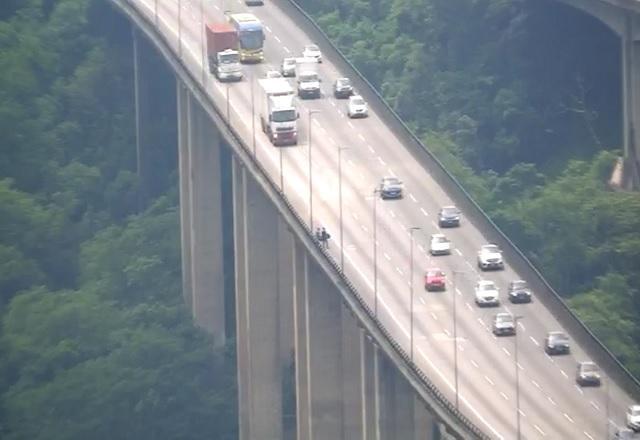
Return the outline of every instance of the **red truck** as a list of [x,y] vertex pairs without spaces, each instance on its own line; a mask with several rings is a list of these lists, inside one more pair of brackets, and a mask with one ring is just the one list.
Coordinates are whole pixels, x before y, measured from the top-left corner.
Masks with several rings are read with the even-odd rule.
[[209,72],[213,74],[221,81],[237,81],[241,80],[243,76],[238,49],[239,40],[238,35],[234,27],[227,23],[210,23],[206,25],[207,50],[209,67]]

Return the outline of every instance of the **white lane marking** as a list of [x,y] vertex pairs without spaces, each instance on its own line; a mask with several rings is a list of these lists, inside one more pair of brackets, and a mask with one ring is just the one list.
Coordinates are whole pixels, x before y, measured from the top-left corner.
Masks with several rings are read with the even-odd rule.
[[531,380],[532,384],[538,388],[539,389],[541,389],[541,387],[535,380]]
[[451,336],[450,332],[446,329],[443,329],[443,331],[448,337],[452,337]]
[[221,9],[218,7],[220,6],[215,5],[214,4],[214,8],[217,10]]
[[564,417],[569,421],[572,423],[575,423],[573,419],[566,413],[563,413]]
[[526,417],[526,415],[520,408],[519,413],[524,417]]
[[285,46],[283,46],[283,50],[284,49],[286,53],[291,53],[289,49]]
[[[478,419],[484,424],[497,436],[499,440],[503,440],[505,438],[498,433],[492,425],[487,422],[482,416],[469,402],[460,392],[459,395],[460,398],[469,408]],[[428,362],[430,366],[440,377],[443,382],[447,384],[451,391],[455,391],[455,387],[451,383],[447,377],[436,367],[428,356],[424,352],[421,348],[418,348],[418,353]]]
[[358,133],[358,137],[364,142],[366,142],[365,138],[364,137],[361,133]]
[[508,356],[511,356],[509,351],[504,347],[502,347],[503,352]]
[[479,368],[479,366],[472,358],[470,361],[474,367]]
[[404,275],[403,274],[402,270],[398,267],[396,265],[396,270],[400,275]]
[[462,256],[462,252],[458,249],[456,248],[454,249],[456,253],[460,256]]
[[546,436],[546,433],[537,425],[535,424],[533,425],[536,430],[543,436]]
[[348,124],[350,128],[354,129],[354,127],[352,123],[350,122],[352,121],[347,121],[347,125]]
[[437,321],[438,319],[437,315],[434,312],[430,312],[430,316],[431,315],[433,319]]
[[425,248],[421,245],[418,245],[419,250],[423,253],[427,252],[426,251]]
[[406,231],[407,229],[402,222],[398,222],[400,226],[401,229]]
[[584,431],[583,430],[584,435],[589,438],[589,439],[594,440],[594,436],[593,438],[588,432]]
[[265,24],[265,28],[268,32],[272,33],[272,31],[269,26],[266,26]]
[[563,376],[568,379],[568,375],[564,372],[565,371],[561,369],[560,371]]
[[584,395],[584,391],[577,385],[575,385],[576,388],[578,392],[582,395]]
[[336,105],[334,101],[329,101],[331,105],[335,107]]
[[507,396],[504,392],[500,392],[500,394],[504,399],[504,400],[508,401],[508,397]]
[[519,363],[517,363],[517,367],[521,370],[524,370],[523,366]]
[[419,299],[423,305],[426,305],[426,303],[423,297],[419,297]]
[[492,385],[493,387],[495,384],[489,377],[485,375],[484,377],[486,381]]
[[591,406],[592,406],[598,411],[600,411],[600,409],[598,405],[593,401],[590,401]]
[[396,215],[393,210],[389,210],[389,212],[392,218],[396,218]]
[[277,35],[275,35],[274,38],[278,43],[281,43],[281,41]]
[[551,358],[553,357],[549,356],[546,352],[545,355],[547,358],[551,363],[555,363],[555,361]]
[[436,229],[438,229],[438,225],[435,223],[436,222],[432,220],[431,222],[432,226]]
[[369,232],[368,228],[363,224],[362,223],[361,227],[364,232],[367,233]]
[[383,254],[385,258],[389,261],[391,260],[391,258],[385,251]]
[[526,331],[526,329],[520,320],[519,322],[518,320],[518,326],[524,331]]
[[424,208],[420,208],[421,212],[426,216],[428,216],[428,214]]
[[417,203],[417,200],[412,193],[409,193],[409,197],[413,200],[412,201]]
[[390,176],[394,177],[398,177],[397,176],[391,168],[387,168],[387,170]]
[[549,396],[547,396],[548,401],[552,404],[552,405],[557,406],[557,403]]
[[537,346],[539,346],[540,345],[536,339],[531,336],[530,335],[530,340]]
[[378,155],[377,159],[384,167],[386,164],[386,162],[379,156]]
[[337,142],[333,139],[335,138],[328,136],[330,137],[328,137],[331,142],[333,145],[337,145]]
[[369,144],[367,145],[371,153],[375,153],[375,149],[370,145]]
[[465,303],[467,307],[470,311],[473,311],[473,309],[469,303],[467,303],[469,302]]

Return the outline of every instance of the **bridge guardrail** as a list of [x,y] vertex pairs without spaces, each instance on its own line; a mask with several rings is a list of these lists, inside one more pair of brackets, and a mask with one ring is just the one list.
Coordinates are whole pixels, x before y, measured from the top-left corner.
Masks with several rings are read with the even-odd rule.
[[[339,278],[342,285],[347,288],[350,294],[356,301],[358,306],[365,314],[367,322],[363,322],[368,331],[383,349],[387,343],[395,353],[385,353],[391,357],[395,354],[401,358],[415,379],[423,386],[423,390],[445,410],[463,425],[467,433],[480,440],[491,439],[467,417],[455,407],[437,387],[411,360],[409,355],[393,338],[390,333],[376,318],[364,299],[350,281],[342,272],[338,264],[328,252],[322,248],[314,238],[313,232],[309,228],[259,162],[254,160],[251,147],[244,142],[236,131],[227,121],[225,115],[225,110],[218,108],[217,104],[208,98],[207,94],[198,81],[174,54],[171,49],[171,45],[162,33],[155,32],[155,24],[142,14],[137,13],[135,0],[110,0],[138,25],[144,22],[147,26],[144,30],[162,54],[177,72],[177,74],[191,79],[188,86],[209,114],[213,117],[225,138],[229,137],[234,142],[241,147],[242,151],[236,150],[245,164],[250,163],[251,167],[257,169],[260,174],[260,183],[265,183],[270,187],[271,193],[279,194],[279,201],[285,205],[287,214],[295,219],[297,229],[305,232],[305,237],[301,238],[306,247],[322,255],[324,261],[330,265],[332,278]],[[354,310],[349,301],[344,302],[360,317],[358,310]],[[384,340],[379,342],[375,330],[381,334]],[[164,47],[159,45],[155,38],[160,39]],[[215,114],[209,113],[212,108]],[[425,402],[431,407],[431,402]],[[369,331],[374,327],[375,331]]]
[[630,393],[635,400],[640,400],[640,383],[573,312],[561,297],[523,253],[498,227],[472,198],[453,175],[448,172],[440,161],[407,126],[372,85],[332,42],[328,36],[295,0],[273,0],[273,3],[295,15],[298,25],[314,39],[324,54],[328,55],[341,71],[350,73],[352,82],[369,104],[389,125],[394,134],[400,138],[409,149],[415,159],[430,172],[433,178],[442,185],[455,203],[475,225],[489,241],[496,243],[501,247],[508,263],[528,281],[535,295],[550,311],[557,320],[565,327],[576,342],[583,347],[595,362],[623,389]]

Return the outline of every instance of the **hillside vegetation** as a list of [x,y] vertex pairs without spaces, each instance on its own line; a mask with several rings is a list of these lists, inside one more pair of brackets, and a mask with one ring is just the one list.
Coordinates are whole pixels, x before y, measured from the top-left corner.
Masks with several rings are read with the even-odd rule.
[[299,0],[300,5],[311,14],[340,49],[449,168],[504,231],[514,240],[587,324],[636,376],[640,376],[640,277],[640,198],[637,194],[611,193],[605,185],[615,157],[621,150],[620,54],[619,40],[600,23],[556,1],[496,0]]
[[[154,148],[153,163],[164,179],[156,179],[150,193],[160,195],[153,200],[140,204],[135,166],[135,155],[130,28],[103,0],[13,0],[0,2],[0,437],[5,440],[236,439],[235,364],[232,353],[213,352],[208,336],[194,326],[182,300],[177,203],[175,187],[175,142],[168,136]],[[162,123],[153,130],[162,134],[166,129]],[[171,108],[170,102],[158,108]]]

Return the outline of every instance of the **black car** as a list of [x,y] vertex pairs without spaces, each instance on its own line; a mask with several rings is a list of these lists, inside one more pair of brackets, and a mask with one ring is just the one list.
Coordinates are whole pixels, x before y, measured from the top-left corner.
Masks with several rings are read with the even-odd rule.
[[460,225],[460,220],[461,214],[459,210],[454,206],[446,206],[441,208],[438,214],[438,221],[440,227],[456,227]]
[[570,352],[569,341],[568,337],[562,332],[555,331],[553,332],[549,332],[545,340],[545,352],[550,355],[563,354],[567,354]]
[[513,303],[529,303],[532,299],[532,295],[530,290],[526,281],[522,280],[516,280],[510,282],[508,288],[508,296],[509,300]]
[[344,99],[348,98],[354,94],[353,86],[351,85],[351,81],[347,78],[338,78],[334,83],[333,89],[335,98],[340,99]]

